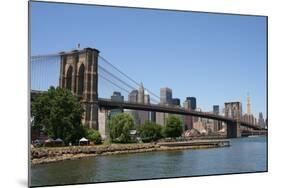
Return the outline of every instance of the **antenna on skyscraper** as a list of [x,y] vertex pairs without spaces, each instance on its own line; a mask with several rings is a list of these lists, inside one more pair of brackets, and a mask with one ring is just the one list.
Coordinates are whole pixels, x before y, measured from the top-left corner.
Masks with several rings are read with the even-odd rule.
[[247,92],[247,110],[246,110],[248,115],[252,114],[251,113],[251,108],[250,99],[249,92]]

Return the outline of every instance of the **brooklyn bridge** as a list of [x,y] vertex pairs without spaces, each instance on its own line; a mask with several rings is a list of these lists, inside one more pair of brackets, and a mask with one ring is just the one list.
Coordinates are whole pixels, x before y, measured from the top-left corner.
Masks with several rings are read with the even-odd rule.
[[[119,69],[105,58],[101,56],[99,50],[92,48],[86,48],[82,49],[78,49],[67,52],[62,52],[55,54],[39,55],[30,57],[31,75],[31,100],[40,93],[45,91],[49,86],[57,84],[59,87],[69,89],[79,100],[85,110],[82,122],[89,127],[97,130],[101,127],[105,127],[107,122],[101,121],[99,123],[99,113],[104,113],[106,118],[108,111],[115,109],[125,109],[146,111],[153,112],[158,112],[203,118],[220,121],[226,123],[227,138],[236,138],[241,136],[241,126],[251,130],[261,132],[265,131],[264,127],[244,121],[242,120],[240,115],[236,106],[230,109],[224,115],[220,115],[207,112],[203,112],[186,109],[181,107],[169,106],[162,104],[157,101],[160,97],[146,88],[144,89],[151,95],[151,99],[154,103],[145,104],[141,103],[126,101],[114,101],[107,98],[99,97],[99,90],[102,85],[99,85],[99,78],[121,91],[129,94],[128,88],[132,90],[139,86],[139,83]],[[119,76],[118,76],[107,69],[115,70]],[[121,77],[121,76],[130,81],[130,83],[125,81]],[[55,72],[58,72],[58,77],[54,76]],[[52,80],[52,83],[48,83]],[[134,87],[131,83],[134,83]]]

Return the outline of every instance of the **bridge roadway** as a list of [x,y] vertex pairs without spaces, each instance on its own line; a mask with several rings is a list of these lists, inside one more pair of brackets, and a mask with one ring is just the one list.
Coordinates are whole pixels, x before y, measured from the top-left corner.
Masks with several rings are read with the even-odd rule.
[[[149,111],[162,112],[175,114],[186,115],[205,118],[210,119],[217,120],[225,122],[230,125],[235,125],[239,124],[242,126],[251,128],[255,130],[265,130],[265,129],[259,126],[254,125],[247,122],[240,121],[235,119],[210,113],[187,110],[183,109],[185,108],[178,107],[174,107],[162,105],[149,104],[143,104],[124,102],[120,102],[109,100],[110,99],[99,98],[98,101],[94,101],[93,103],[98,105],[101,108],[111,109],[118,108],[137,110]],[[42,93],[44,93],[44,91],[40,91],[32,90],[31,93],[31,100],[33,100],[37,96]]]
[[110,109],[118,108],[127,109],[138,110],[149,111],[162,112],[175,114],[186,115],[210,119],[221,121],[232,124],[236,124],[238,123],[242,126],[251,128],[255,130],[265,130],[262,127],[255,125],[242,121],[235,119],[219,115],[216,115],[211,113],[201,112],[189,110],[185,110],[184,108],[178,107],[174,107],[162,105],[148,104],[142,104],[126,102],[120,102],[109,100],[110,99],[99,98],[98,101],[94,102],[96,104],[101,108]]

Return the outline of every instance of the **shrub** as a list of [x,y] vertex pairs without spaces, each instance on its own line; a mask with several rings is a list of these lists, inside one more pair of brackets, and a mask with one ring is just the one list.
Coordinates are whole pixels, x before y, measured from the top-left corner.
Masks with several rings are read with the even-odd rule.
[[102,142],[101,136],[99,132],[93,129],[88,129],[87,132],[87,138],[92,142],[95,144],[101,144]]
[[148,142],[155,141],[161,138],[162,137],[161,133],[162,131],[162,127],[159,125],[153,122],[146,122],[145,124],[139,127],[138,131],[143,142]]
[[132,116],[128,114],[124,113],[120,113],[110,119],[108,124],[109,128],[110,136],[112,142],[127,143],[131,142],[132,140],[131,141],[130,129],[131,131],[134,127],[134,121]]
[[181,118],[179,118],[175,116],[169,116],[167,119],[165,129],[164,131],[165,137],[172,137],[172,138],[181,136],[182,132],[183,132],[183,128],[182,123],[180,119]]

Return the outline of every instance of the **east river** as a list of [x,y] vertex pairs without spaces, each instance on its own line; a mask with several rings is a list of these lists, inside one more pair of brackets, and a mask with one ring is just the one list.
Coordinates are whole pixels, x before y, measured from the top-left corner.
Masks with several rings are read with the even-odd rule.
[[173,177],[186,176],[192,176],[216,174],[249,172],[260,171],[267,171],[267,137],[261,136],[259,137],[253,137],[234,139],[230,140],[231,147],[208,149],[171,151],[142,153],[92,157],[76,160],[37,165],[31,166],[31,185],[34,186],[46,185],[67,184],[91,182],[97,182],[116,181],[142,179]]

